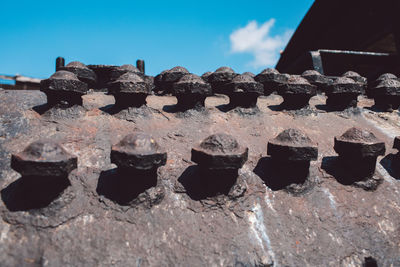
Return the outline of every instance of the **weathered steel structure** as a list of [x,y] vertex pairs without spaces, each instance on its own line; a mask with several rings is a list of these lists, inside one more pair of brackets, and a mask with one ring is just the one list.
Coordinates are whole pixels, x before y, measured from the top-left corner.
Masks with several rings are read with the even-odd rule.
[[313,69],[323,74],[338,76],[349,70],[353,70],[370,79],[375,79],[383,73],[389,72],[397,75],[400,74],[400,60],[399,56],[400,46],[400,19],[398,15],[400,8],[400,2],[396,0],[384,0],[380,1],[368,0],[339,0],[335,1],[325,0],[316,0],[298,27],[281,56],[276,66],[279,71],[294,74],[300,74],[306,70]]
[[[398,153],[400,130],[397,100],[400,94],[396,76],[388,74],[369,82],[351,72],[342,77],[326,76],[308,71],[303,77],[284,74],[270,68],[256,75],[240,74],[226,67],[199,77],[180,67],[170,69],[153,78],[144,73],[144,62],[139,62],[138,69],[130,65],[119,66],[64,64],[65,60],[57,59],[57,73],[41,82],[41,90],[0,90],[0,261],[2,266],[327,266],[400,266],[400,173]],[[336,98],[352,96],[346,105],[339,106],[326,103],[333,93]],[[366,96],[366,88],[378,102]]]

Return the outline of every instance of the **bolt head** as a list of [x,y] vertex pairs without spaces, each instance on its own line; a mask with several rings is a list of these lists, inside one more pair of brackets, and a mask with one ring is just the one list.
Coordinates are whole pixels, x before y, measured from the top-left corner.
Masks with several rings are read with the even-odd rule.
[[172,90],[174,95],[181,95],[192,94],[205,95],[207,96],[212,94],[211,86],[207,83],[200,77],[194,74],[186,74],[177,82],[173,84],[173,90]]
[[113,81],[117,80],[120,76],[126,73],[132,73],[137,75],[141,77],[143,76],[143,74],[139,69],[134,66],[130,64],[127,64],[111,69],[110,74],[110,80]]
[[400,81],[399,81],[396,79],[385,79],[387,80],[382,80],[373,90],[372,92],[373,96],[396,96],[400,95]]
[[287,94],[300,95],[312,95],[310,96],[316,95],[316,86],[312,85],[304,78],[300,76],[296,75],[291,75],[287,82],[279,85],[279,94],[284,94],[289,95]]
[[116,164],[118,167],[127,168],[131,168],[141,170],[149,170],[166,164],[167,154],[157,143],[150,135],[143,133],[138,133],[134,134],[130,134],[126,136],[117,144],[112,146],[111,153],[111,162]]
[[348,71],[341,76],[343,77],[349,78],[351,79],[358,83],[365,85],[367,84],[367,79],[356,72],[352,71]]
[[282,132],[276,137],[268,142],[268,148],[267,153],[273,158],[278,160],[287,161],[308,161],[317,160],[318,154],[318,145],[311,140],[308,136],[301,131],[296,129],[287,129]]
[[174,83],[178,81],[185,75],[189,74],[189,72],[186,68],[179,66],[178,66],[164,72],[162,76],[162,82],[165,83]]
[[232,79],[232,81],[227,84],[226,87],[226,93],[256,93],[260,95],[264,92],[264,88],[262,84],[255,81],[252,77],[248,75],[242,74],[243,75],[238,75]]
[[226,134],[218,133],[220,134],[214,134],[210,136],[205,139],[197,146],[192,148],[191,155],[192,153],[191,160],[194,162],[207,169],[223,170],[224,169],[237,169],[241,168],[248,158],[248,148],[243,147],[239,145],[235,138],[230,135]]
[[130,72],[126,72],[128,73],[123,74],[116,80],[110,83],[109,84],[109,91],[111,94],[120,93],[132,93],[149,94],[151,93],[151,89],[148,83],[145,82],[143,78],[136,74]]
[[34,142],[27,146],[22,152],[12,155],[11,164],[12,168],[23,176],[36,176],[59,177],[66,177],[72,170],[77,168],[77,157],[70,154],[59,144],[53,141],[47,140],[43,140]]
[[307,70],[303,72],[301,76],[306,79],[312,84],[317,85],[327,85],[332,82],[332,80],[315,70]]
[[234,70],[228,67],[221,67],[219,68],[209,76],[209,82],[213,84],[214,83],[227,83],[231,81],[237,75],[234,71]]
[[364,86],[350,78],[344,77],[339,77],[329,85],[327,86],[326,93],[329,94],[354,94],[358,95],[363,93],[364,91]]
[[74,93],[85,94],[88,89],[87,84],[79,80],[77,76],[73,73],[68,71],[60,70],[55,73],[49,78],[41,81],[41,90],[45,92],[49,91],[60,92],[69,92]]
[[385,143],[377,139],[375,135],[371,132],[357,128],[353,127],[348,130],[343,134],[339,137],[334,137],[334,149],[340,156],[344,156],[350,158],[357,158],[357,159],[369,157],[377,157],[385,154]]
[[281,74],[276,69],[268,68],[266,70],[265,68],[262,72],[255,76],[255,80],[258,82],[262,83],[273,82],[278,83],[282,83],[287,81],[288,76]]
[[74,61],[69,63],[64,67],[61,67],[60,70],[63,70],[71,72],[75,74],[78,78],[80,80],[91,85],[95,83],[97,79],[97,77],[94,71],[90,69],[84,64],[78,61]]

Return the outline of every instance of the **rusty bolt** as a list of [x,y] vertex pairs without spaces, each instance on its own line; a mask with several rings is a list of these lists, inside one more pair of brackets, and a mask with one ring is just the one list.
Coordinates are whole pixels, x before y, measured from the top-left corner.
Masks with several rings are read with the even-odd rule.
[[206,72],[201,75],[201,77],[204,81],[208,83],[209,82],[209,78],[212,73],[213,72],[207,71],[209,72]]
[[345,170],[350,172],[356,178],[361,180],[374,174],[375,170],[377,157],[385,154],[385,143],[377,139],[373,133],[353,127],[346,131],[344,134],[339,137],[335,137],[334,142],[334,149],[339,155],[340,162],[345,166]]
[[391,111],[394,109],[398,109],[400,104],[400,82],[396,79],[385,79],[387,80],[382,80],[376,87],[372,89],[371,94],[374,98],[375,102],[375,105],[387,111]]
[[139,60],[139,58],[136,62],[136,66],[138,70],[139,69],[142,74],[145,74],[145,64],[144,60]]
[[247,160],[248,156],[248,148],[243,147],[239,145],[235,138],[227,134],[218,133],[220,134],[214,134],[210,136],[205,139],[197,146],[192,149],[192,161],[197,163],[201,167],[205,169],[209,169],[214,170],[240,169]]
[[366,94],[368,97],[369,98],[373,98],[373,92],[374,88],[376,88],[382,81],[389,80],[397,80],[397,76],[393,74],[389,73],[385,73],[381,75],[375,80],[370,82],[368,82],[368,86],[366,90]]
[[361,85],[366,86],[367,82],[367,79],[356,72],[352,71],[348,71],[341,76],[343,77],[349,78],[351,79],[358,83],[363,84]]
[[94,89],[97,89],[105,92],[108,86],[109,82],[111,82],[111,72],[117,68],[118,68],[118,66],[112,65],[87,65],[88,68],[94,71],[97,77],[97,82]]
[[71,72],[60,70],[55,73],[49,78],[41,81],[41,89],[47,96],[48,104],[53,105],[60,103],[66,103],[69,105],[73,105],[75,104],[82,105],[82,100],[81,96],[85,94],[88,89],[87,84],[79,80],[75,74]]
[[163,72],[161,74],[157,79],[157,84],[156,86],[162,89],[158,89],[164,93],[172,93],[173,84],[177,82],[184,76],[188,74],[189,74],[189,72],[186,68],[179,66],[173,68]]
[[299,130],[295,129],[287,129],[282,132],[276,137],[268,142],[268,155],[277,160],[284,161],[301,161],[308,162],[313,160],[317,160],[318,154],[318,148],[316,144],[305,134]]
[[166,164],[167,154],[157,143],[150,135],[143,133],[138,133],[134,134],[130,134],[126,136],[117,144],[112,146],[111,155],[111,162],[116,164],[119,168],[123,169],[146,170],[154,170],[161,166]]
[[52,177],[52,179],[67,178],[69,173],[73,170],[77,168],[77,157],[74,156],[65,151],[65,150],[61,145],[56,142],[48,140],[43,140],[34,142],[27,146],[22,152],[12,155],[11,162],[11,167],[18,172],[24,177]]
[[254,73],[250,72],[245,72],[243,73],[242,74],[242,75],[246,75],[252,77],[254,79],[256,75]]
[[137,75],[129,72],[122,75],[116,80],[109,84],[109,91],[115,98],[116,103],[115,105],[121,108],[134,107],[139,107],[146,104],[146,97],[151,93],[151,89],[144,79]]
[[264,84],[264,95],[268,96],[269,95],[273,92],[277,90],[280,84],[285,83],[287,82],[290,76],[286,74],[282,74],[277,71],[276,69],[268,68],[262,71],[262,72],[255,76],[255,80],[260,83]]
[[351,107],[357,107],[357,99],[358,95],[362,94],[364,89],[362,84],[358,83],[353,80],[349,78],[343,77],[339,77],[332,83],[328,86],[326,90],[327,100],[326,102],[327,106],[333,109],[343,110],[343,109]]
[[187,74],[182,77],[179,81],[173,84],[172,92],[174,96],[176,96],[178,101],[177,105],[178,109],[184,111],[190,109],[196,108],[200,108],[204,107],[206,97],[212,94],[211,86],[207,83],[200,77],[196,75],[192,74]]
[[126,73],[133,73],[141,77],[143,77],[143,73],[137,68],[134,66],[130,64],[126,64],[112,69],[110,71],[110,81],[114,81],[116,80],[122,75]]
[[60,69],[60,67],[64,67],[65,65],[65,59],[62,57],[57,57],[56,60],[56,64],[55,71],[61,70]]
[[332,81],[332,80],[315,70],[307,70],[303,72],[301,76],[306,79],[313,85],[317,86],[318,93],[319,92],[325,92],[325,90],[326,86],[333,82]]
[[238,75],[232,79],[232,81],[228,83],[225,87],[224,94],[228,95],[230,99],[229,106],[234,107],[238,107],[236,106],[248,108],[256,107],[257,101],[258,96],[262,95],[264,90],[263,85],[257,82],[250,76],[242,74],[244,75]]
[[74,61],[69,63],[64,67],[61,67],[58,69],[68,71],[74,73],[78,78],[80,80],[83,82],[87,83],[90,88],[92,88],[95,86],[97,79],[96,75],[93,70],[89,69],[87,66],[82,63],[78,61]]
[[308,106],[310,98],[316,94],[316,86],[312,85],[304,78],[300,76],[296,75],[292,75],[287,82],[279,85],[278,94],[282,96],[284,100],[282,106],[287,109],[299,109]]
[[318,146],[305,134],[299,130],[295,129],[286,129],[273,139],[268,142],[267,154],[271,156],[273,163],[273,165],[279,174],[277,177],[282,181],[269,181],[275,184],[281,184],[303,183],[307,178],[309,173],[310,161],[314,161],[317,160],[318,154]]
[[233,80],[233,78],[237,76],[237,75],[234,71],[234,70],[228,67],[220,67],[214,72],[209,76],[208,81],[211,85],[213,90],[213,93],[222,93],[223,95],[225,88],[226,84],[227,84]]

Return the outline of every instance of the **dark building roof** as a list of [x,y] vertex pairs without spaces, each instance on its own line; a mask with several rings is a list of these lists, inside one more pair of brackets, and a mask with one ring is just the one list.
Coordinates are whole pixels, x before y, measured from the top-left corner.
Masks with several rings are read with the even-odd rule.
[[398,14],[400,7],[400,1],[392,0],[375,1],[371,0],[339,0],[335,1],[325,0],[316,0],[306,15],[288,44],[276,67],[281,72],[298,74],[308,69],[315,69],[325,74],[338,76],[350,69],[358,72],[364,76],[373,78],[384,72],[390,72],[399,73],[399,61],[397,56],[400,45],[400,18]]

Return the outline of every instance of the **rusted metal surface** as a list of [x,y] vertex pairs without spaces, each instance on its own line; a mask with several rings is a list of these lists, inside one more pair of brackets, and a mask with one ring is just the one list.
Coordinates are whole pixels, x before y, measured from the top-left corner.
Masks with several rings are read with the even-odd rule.
[[[365,263],[376,261],[379,266],[400,266],[400,176],[396,169],[395,150],[391,149],[394,137],[400,135],[398,112],[379,112],[374,109],[372,100],[359,96],[358,107],[333,112],[326,109],[326,97],[320,94],[312,96],[307,107],[295,110],[281,110],[282,97],[274,94],[258,97],[257,106],[249,109],[239,107],[227,110],[220,108],[229,102],[228,96],[220,95],[207,97],[204,109],[192,109],[182,112],[169,108],[178,103],[174,96],[148,96],[146,105],[134,108],[129,107],[118,113],[109,112],[109,107],[115,103],[114,96],[92,91],[82,97],[82,105],[51,108],[44,113],[37,113],[37,107],[46,104],[46,95],[37,91],[0,91],[0,194],[0,260],[4,266],[68,265],[165,266],[361,266]],[[41,137],[46,137],[63,146],[68,154],[78,158],[78,166],[68,175],[69,185],[49,190],[43,185],[34,185],[29,197],[41,204],[33,207],[25,203],[15,206],[24,199],[22,177],[11,168],[11,155],[22,151]],[[385,155],[378,156],[375,172],[367,183],[347,182],[340,177],[349,170],[340,167],[334,147],[334,139],[353,127],[368,131],[386,145]],[[125,136],[138,132],[149,134],[168,155],[165,165],[157,164],[151,171],[126,168],[112,158],[112,153]],[[227,141],[210,142],[229,152],[236,141],[241,148],[248,148],[247,160],[239,170],[207,168],[191,161],[191,148],[215,133],[223,133],[233,137]],[[282,132],[291,128],[304,134],[288,134],[292,147],[312,147],[313,156],[307,157],[308,166],[296,174],[274,164],[268,156],[267,144]],[[134,139],[134,144],[150,153],[154,152],[148,138]],[[282,179],[287,173],[298,179],[303,173],[305,180]],[[286,169],[298,170],[295,162],[287,162]],[[317,143],[318,155],[315,161],[315,148]],[[37,195],[46,196],[44,200]]]

